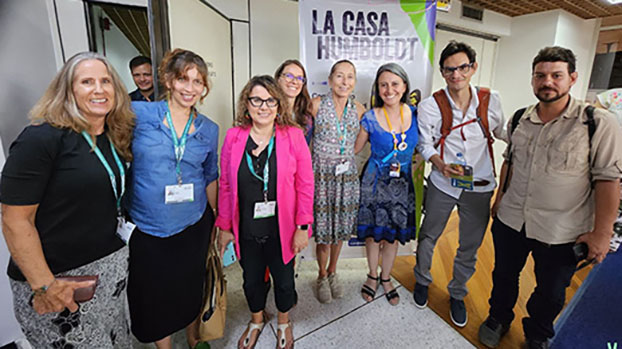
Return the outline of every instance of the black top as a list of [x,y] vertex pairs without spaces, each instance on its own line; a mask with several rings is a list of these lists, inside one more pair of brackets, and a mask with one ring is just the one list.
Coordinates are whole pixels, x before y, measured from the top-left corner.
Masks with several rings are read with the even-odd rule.
[[[48,124],[26,127],[11,146],[0,180],[0,202],[7,205],[30,205],[39,204],[35,218],[35,225],[38,231],[45,258],[51,270],[55,274],[79,267],[106,256],[121,248],[124,244],[116,234],[116,202],[107,171],[81,134],[65,129],[56,128]],[[97,144],[115,174],[118,193],[121,193],[119,171],[112,155],[108,138],[104,134],[97,136]],[[8,267],[8,275],[15,280],[26,280],[12,259]]]
[[[254,176],[249,170],[247,162],[246,154],[244,154],[239,167],[238,176],[238,188],[240,219],[240,234],[243,238],[248,239],[278,236],[278,217],[275,210],[275,216],[266,218],[254,219],[254,210],[255,202],[264,202],[263,189],[263,181]],[[251,155],[254,170],[257,175],[262,178],[265,164],[268,153],[268,146],[256,157],[251,152],[258,147],[249,135],[244,152]],[[277,180],[276,151],[276,143],[269,159],[268,201],[276,201],[276,184]]]
[[138,101],[151,102],[155,101],[154,94],[154,92],[151,93],[148,100],[143,96],[139,89],[137,89],[130,93],[129,92],[129,96],[132,102],[133,101]]

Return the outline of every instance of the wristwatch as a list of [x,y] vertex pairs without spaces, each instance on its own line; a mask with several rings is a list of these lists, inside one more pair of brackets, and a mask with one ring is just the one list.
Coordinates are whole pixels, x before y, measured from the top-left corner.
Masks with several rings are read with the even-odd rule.
[[305,225],[300,225],[296,226],[298,227],[298,229],[302,230],[306,230],[304,231],[308,230],[308,224],[303,224]]

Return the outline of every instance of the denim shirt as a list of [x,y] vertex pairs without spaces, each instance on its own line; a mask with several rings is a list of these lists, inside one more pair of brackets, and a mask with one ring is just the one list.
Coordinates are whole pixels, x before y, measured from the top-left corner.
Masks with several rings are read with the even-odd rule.
[[217,156],[218,138],[218,126],[204,115],[198,114],[194,121],[195,131],[188,135],[185,151],[180,165],[183,184],[194,183],[194,202],[165,204],[165,186],[177,184],[175,155],[171,130],[163,123],[167,110],[166,101],[158,102],[132,102],[132,107],[136,115],[136,123],[132,145],[133,159],[130,172],[130,183],[127,200],[127,209],[133,221],[142,232],[159,237],[168,237],[180,232],[200,219],[205,211],[207,204],[206,186],[218,178]]

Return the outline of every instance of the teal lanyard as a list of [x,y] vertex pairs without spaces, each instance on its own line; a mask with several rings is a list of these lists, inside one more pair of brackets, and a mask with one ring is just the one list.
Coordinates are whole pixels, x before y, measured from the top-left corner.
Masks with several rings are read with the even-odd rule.
[[270,140],[268,147],[268,152],[263,172],[263,178],[260,177],[255,171],[252,163],[252,159],[248,151],[246,153],[246,158],[248,167],[252,175],[258,179],[263,181],[263,187],[264,201],[267,202],[268,187],[269,175],[269,160],[274,147],[274,134]]
[[[186,125],[180,138],[178,139],[172,120],[171,114],[168,109],[166,113],[166,118],[171,132],[174,145],[174,149],[176,161],[176,173],[179,186],[182,184],[181,170],[180,166],[185,150],[187,140],[187,136],[193,120],[191,111],[188,121]],[[168,102],[167,105],[167,110],[168,108]]]
[[119,170],[120,175],[121,179],[121,193],[119,196],[117,189],[116,183],[116,179],[115,175],[107,161],[98,147],[94,145],[90,135],[86,131],[82,131],[82,135],[85,139],[91,148],[93,149],[99,160],[105,168],[108,173],[116,201],[117,211],[119,215],[121,211],[121,199],[124,193],[125,189],[125,171],[122,162],[121,162],[112,142],[109,140],[111,151],[114,159]]
[[337,131],[339,136],[339,142],[341,143],[340,150],[340,154],[343,155],[345,151],[345,147],[347,132],[347,128],[345,122],[345,118],[348,111],[348,101],[346,101],[346,105],[345,105],[341,120],[340,122],[339,118],[335,117],[337,127]]

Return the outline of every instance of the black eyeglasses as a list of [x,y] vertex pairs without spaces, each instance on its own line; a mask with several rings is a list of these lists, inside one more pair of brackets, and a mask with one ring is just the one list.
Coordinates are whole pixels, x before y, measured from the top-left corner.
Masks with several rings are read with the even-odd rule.
[[303,84],[306,82],[306,78],[303,76],[294,76],[293,74],[289,73],[284,73],[280,75],[283,77],[284,77],[287,82],[291,82],[295,80],[294,79]]
[[264,103],[270,108],[274,108],[278,106],[280,102],[276,99],[271,97],[267,99],[263,99],[258,97],[249,97],[248,100],[251,105],[256,108],[260,108]]
[[462,74],[464,74],[468,73],[473,66],[473,63],[466,63],[456,67],[443,67],[441,68],[441,72],[443,76],[448,76],[452,75],[455,71],[457,71]]

